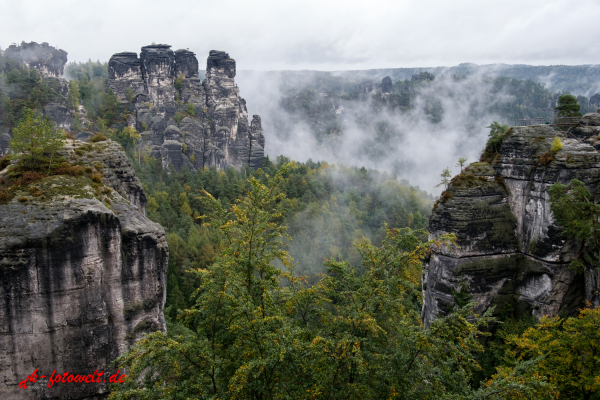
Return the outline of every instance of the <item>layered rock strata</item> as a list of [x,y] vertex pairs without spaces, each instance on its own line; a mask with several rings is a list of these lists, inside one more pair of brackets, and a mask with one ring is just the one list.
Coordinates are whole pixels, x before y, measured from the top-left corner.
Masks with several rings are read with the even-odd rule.
[[[454,178],[434,208],[430,221],[430,233],[432,238],[444,233],[456,233],[458,248],[443,248],[434,252],[426,266],[423,278],[424,303],[422,317],[426,324],[439,315],[446,315],[454,306],[453,293],[460,291],[464,286],[478,304],[476,311],[480,313],[495,305],[497,314],[508,306],[517,315],[573,315],[586,299],[598,303],[598,272],[590,268],[580,275],[567,266],[581,250],[581,244],[565,237],[553,217],[547,189],[554,183],[568,184],[574,178],[581,180],[596,197],[600,180],[600,154],[593,145],[600,149],[600,114],[589,114],[581,118],[580,127],[568,133],[557,131],[550,126],[514,127],[506,134],[499,153],[491,163],[474,163]],[[564,146],[557,152],[550,151],[554,137],[560,137]]]
[[236,63],[227,53],[220,51],[211,51],[207,60],[206,76],[203,82],[198,78],[198,62],[194,53],[188,50],[172,51],[168,45],[152,45],[143,47],[139,57],[134,53],[117,53],[109,60],[109,86],[135,117],[131,123],[141,133],[140,150],[161,158],[164,167],[179,170],[185,166],[193,172],[199,168],[214,166],[222,170],[230,167],[241,168],[248,165],[254,168],[261,167],[264,154],[264,138],[259,116],[255,116],[250,127],[245,100],[239,96],[239,89],[235,83]]
[[[145,333],[165,329],[163,310],[166,293],[167,243],[163,228],[145,217],[145,194],[120,146],[110,141],[93,144],[70,140],[65,153],[72,162],[83,163],[88,171],[82,176],[63,175],[47,177],[20,190],[9,204],[0,204],[0,363],[0,399],[77,399],[104,398],[108,389],[108,378],[114,371],[110,363]],[[48,388],[48,377],[24,390],[17,385],[37,368],[39,376],[65,373],[86,375],[104,370],[105,383],[57,383]],[[6,179],[7,169],[0,174]]]
[[67,61],[67,52],[63,50],[55,48],[45,42],[41,44],[34,42],[27,43],[23,42],[18,46],[15,44],[9,46],[4,52],[4,56],[9,59],[13,60],[28,68],[36,67],[44,77],[51,77],[58,78],[62,76],[64,71],[64,66]]

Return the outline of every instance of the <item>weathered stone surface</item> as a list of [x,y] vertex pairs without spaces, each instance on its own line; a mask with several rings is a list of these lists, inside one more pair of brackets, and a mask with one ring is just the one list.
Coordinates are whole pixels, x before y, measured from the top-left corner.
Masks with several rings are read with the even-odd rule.
[[[439,249],[432,255],[424,274],[424,292],[423,321],[428,323],[438,315],[447,313],[453,306],[452,290],[460,291],[461,281],[466,283],[469,291],[479,303],[476,311],[482,312],[490,306],[497,305],[497,313],[508,303],[519,313],[526,313],[538,317],[562,313],[573,314],[585,299],[597,302],[598,274],[594,269],[578,276],[567,267],[581,249],[581,244],[567,239],[556,224],[551,211],[548,189],[554,183],[566,184],[575,178],[584,182],[595,196],[600,182],[600,154],[587,140],[597,127],[592,125],[599,116],[586,116],[590,126],[578,128],[577,139],[570,133],[568,137],[549,126],[515,127],[505,136],[499,154],[492,165],[481,163],[472,164],[461,174],[455,177],[435,208],[430,219],[430,233],[432,237],[445,233],[456,233],[460,249]],[[556,153],[549,151],[554,137],[560,137],[564,146]]]
[[114,54],[110,59],[108,65],[109,80],[108,85],[119,98],[125,100],[127,99],[126,88],[131,88],[134,95],[138,95],[146,93],[144,80],[142,75],[141,62],[136,53],[126,52]]
[[265,141],[262,129],[261,120],[260,115],[253,115],[250,130],[250,151],[249,164],[251,168],[258,168],[262,167],[262,163],[264,155],[264,149]]
[[382,79],[381,88],[382,93],[391,93],[393,88],[391,77],[387,76]]
[[51,103],[44,106],[43,110],[45,116],[49,118],[55,122],[57,127],[69,131],[71,130],[72,118],[71,111],[67,108],[57,103]]
[[67,61],[67,52],[63,50],[55,48],[46,43],[39,44],[35,42],[26,43],[22,42],[19,46],[12,44],[4,52],[4,56],[14,60],[29,68],[35,67],[46,77],[59,77],[63,75],[64,67]]
[[[128,160],[118,144],[109,141],[92,144],[71,140],[64,153],[72,160],[87,160],[94,173],[103,174],[103,184],[96,188],[87,176],[52,176],[36,182],[6,205],[0,205],[0,347],[0,398],[5,399],[69,399],[98,398],[107,393],[108,382],[97,384],[56,384],[49,388],[47,378],[28,390],[19,389],[17,384],[37,368],[39,375],[51,375],[55,368],[57,373],[90,374],[97,370],[107,374],[114,373],[109,364],[145,332],[166,329],[162,312],[165,299],[168,250],[164,229],[144,216],[145,196],[141,185],[133,173]],[[43,194],[34,196],[37,187]]]
[[177,77],[181,75],[186,78],[198,78],[198,69],[199,67],[197,59],[194,53],[188,50],[182,49],[175,51],[175,76]]
[[[215,166],[219,169],[225,169],[231,166],[239,169],[246,165],[256,168],[261,167],[264,154],[264,138],[259,116],[249,125],[245,100],[240,97],[239,89],[235,83],[236,63],[226,52],[212,50],[207,60],[207,68],[204,83],[198,79],[198,62],[194,53],[188,50],[172,51],[168,45],[144,46],[138,60],[136,53],[120,53],[114,55],[109,63],[110,74],[109,85],[124,103],[128,102],[126,95],[127,88],[131,87],[136,95],[135,104],[135,121],[131,122],[142,135],[139,147],[149,150],[152,155],[162,158],[165,168],[173,167],[178,170],[184,166],[195,172],[199,168]],[[178,112],[182,117],[178,127],[174,121]]]

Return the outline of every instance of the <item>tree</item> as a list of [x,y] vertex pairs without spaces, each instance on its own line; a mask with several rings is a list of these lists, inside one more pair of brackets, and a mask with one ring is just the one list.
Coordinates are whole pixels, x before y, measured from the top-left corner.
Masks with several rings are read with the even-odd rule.
[[600,205],[594,203],[594,198],[582,182],[574,178],[567,186],[556,182],[548,190],[550,195],[551,209],[559,225],[563,227],[566,236],[580,241],[583,245],[581,250],[570,264],[570,268],[583,272],[587,264],[596,268],[600,267],[600,244],[599,239],[600,221]]
[[507,134],[511,128],[507,125],[502,125],[496,121],[493,121],[487,128],[491,129],[490,130],[489,137],[484,150],[481,156],[481,161],[491,162],[500,150],[504,137]]
[[[158,332],[145,336],[127,353],[118,359],[119,366],[129,369],[128,381],[112,388],[111,399],[143,398],[148,399],[202,398],[244,399],[368,398],[405,398],[416,399],[464,397],[473,393],[467,381],[477,366],[473,353],[482,350],[479,340],[480,326],[492,321],[488,314],[482,317],[472,314],[472,304],[435,321],[428,330],[420,323],[421,296],[420,281],[422,259],[429,256],[433,247],[452,244],[454,235],[443,235],[427,242],[418,239],[426,232],[403,229],[388,230],[380,247],[363,240],[356,248],[361,258],[360,268],[343,261],[330,260],[326,262],[328,273],[313,285],[309,285],[305,277],[296,276],[289,256],[283,247],[287,235],[279,208],[285,200],[282,189],[288,167],[284,165],[274,177],[265,176],[266,184],[252,177],[246,197],[227,208],[211,195],[204,193],[206,204],[212,211],[206,223],[220,228],[222,239],[220,251],[212,264],[192,271],[199,285],[195,295],[196,304],[178,316],[187,328],[178,324],[166,334]],[[173,246],[173,257],[182,252]]]
[[17,165],[21,171],[40,171],[48,166],[49,170],[54,160],[55,164],[59,158],[59,152],[64,145],[62,132],[56,130],[53,122],[34,110],[29,109],[25,109],[23,113],[23,117],[18,124],[13,130],[13,137],[10,143],[10,148],[12,152],[10,158],[17,161]]
[[461,173],[463,170],[463,168],[467,160],[466,158],[462,157],[460,157],[455,165],[455,166],[459,166],[461,169]]
[[440,183],[434,187],[440,187],[438,186],[444,185],[444,188],[447,189],[450,182],[451,175],[449,167],[446,167],[443,171],[441,175],[440,175],[442,179]]
[[557,105],[554,109],[558,111],[557,117],[574,117],[581,116],[580,110],[580,106],[575,96],[568,94],[564,94],[566,95],[562,95],[558,98]]
[[537,326],[529,329],[521,336],[513,337],[510,341],[516,349],[509,355],[521,359],[534,359],[540,357],[537,368],[539,374],[544,375],[557,387],[561,399],[582,399],[586,400],[596,398],[600,392],[600,308],[584,308],[576,318],[562,319],[558,317],[543,317]]

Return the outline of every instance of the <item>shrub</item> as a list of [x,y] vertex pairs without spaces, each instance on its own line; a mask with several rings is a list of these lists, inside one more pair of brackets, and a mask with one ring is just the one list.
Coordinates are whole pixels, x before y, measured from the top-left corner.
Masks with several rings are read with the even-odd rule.
[[542,154],[538,160],[538,163],[543,165],[546,166],[551,163],[554,159],[554,153],[553,151],[549,151],[543,154]]
[[102,176],[100,174],[96,173],[91,176],[91,180],[95,183],[96,183],[100,184],[102,181]]
[[557,152],[562,149],[563,146],[562,141],[559,137],[555,137],[552,143],[551,150],[551,151],[556,153]]
[[491,163],[495,157],[499,152],[504,138],[507,134],[511,132],[511,128],[507,125],[501,125],[495,120],[491,125],[486,128],[490,128],[489,138],[486,144],[486,146],[480,158],[480,161],[490,162]]
[[183,76],[185,75],[181,74],[174,80],[174,87],[178,90],[180,90],[181,89],[183,85],[183,81],[185,77]]
[[176,122],[178,126],[179,126],[184,117],[185,117],[183,113],[177,112],[174,117],[174,119]]
[[105,141],[109,139],[101,132],[99,132],[97,133],[89,139],[90,142],[97,143],[95,142]]
[[84,168],[80,166],[73,166],[69,165],[67,166],[63,166],[55,169],[53,172],[56,175],[63,175],[80,176],[84,174]]
[[125,95],[127,99],[130,103],[133,103],[135,98],[135,94],[132,88],[130,87],[129,86],[126,90]]
[[0,171],[4,169],[10,165],[10,160],[9,155],[5,155],[4,157],[0,158]]
[[21,176],[21,178],[15,183],[18,185],[30,184],[31,183],[42,179],[46,177],[47,176],[43,174],[35,171],[25,171]]
[[0,190],[0,204],[7,204],[14,198],[14,194],[10,191],[7,189],[4,189]]
[[186,111],[190,116],[195,117],[196,113],[196,109],[194,104],[192,103],[188,103],[186,107]]

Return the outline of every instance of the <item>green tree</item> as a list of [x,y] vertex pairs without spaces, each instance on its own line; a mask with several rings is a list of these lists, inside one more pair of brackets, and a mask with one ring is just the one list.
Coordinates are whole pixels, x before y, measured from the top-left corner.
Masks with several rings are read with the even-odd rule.
[[566,95],[562,95],[558,98],[557,105],[554,109],[558,111],[557,117],[574,117],[581,116],[580,110],[580,106],[575,96],[568,94],[564,94]]
[[483,152],[481,156],[481,161],[491,162],[496,155],[500,150],[504,137],[509,131],[511,128],[507,125],[502,125],[496,121],[493,121],[487,128],[491,129],[490,130],[489,137]]
[[[426,243],[418,239],[426,233],[403,229],[389,230],[380,247],[363,240],[356,249],[362,259],[360,268],[343,261],[328,260],[328,274],[311,286],[305,277],[297,277],[284,246],[287,234],[279,207],[286,201],[283,191],[290,166],[284,166],[272,177],[263,176],[266,182],[250,177],[247,196],[229,207],[205,192],[205,206],[212,210],[205,223],[219,228],[223,238],[220,251],[211,265],[191,270],[199,285],[195,293],[195,305],[178,316],[188,329],[178,324],[166,334],[158,332],[145,336],[117,362],[129,370],[128,381],[113,388],[111,399],[143,398],[148,399],[208,398],[235,399],[297,399],[396,398],[419,399],[472,397],[475,393],[467,382],[478,367],[473,354],[482,349],[478,339],[480,326],[492,321],[488,313],[482,317],[472,314],[472,303],[435,322],[427,329],[420,324],[421,295],[420,280],[422,259],[429,255],[433,247],[452,244],[454,237],[446,234]],[[174,261],[184,263],[185,242],[172,233],[167,236]],[[518,391],[518,386],[510,381],[519,371],[510,371],[492,385],[500,393],[507,388]],[[171,302],[180,303],[181,282],[170,271]]]
[[128,87],[125,92],[125,95],[127,99],[130,103],[133,103],[135,99],[135,94],[132,88],[130,87]]
[[18,124],[13,130],[13,137],[10,143],[11,154],[10,158],[17,161],[17,165],[21,171],[40,171],[45,168],[50,168],[53,162],[59,161],[59,151],[63,148],[64,144],[63,140],[64,136],[61,131],[56,130],[53,122],[34,110],[28,109],[23,110],[23,117]]
[[600,393],[600,308],[584,308],[576,318],[562,319],[558,317],[543,317],[537,326],[529,329],[520,336],[509,339],[516,349],[510,355],[522,359],[533,359],[541,357],[537,367],[539,374],[544,375],[555,385],[560,393],[559,399],[582,399],[587,400],[598,397]]
[[566,236],[580,241],[583,245],[581,250],[576,257],[570,264],[570,268],[582,272],[587,265],[597,268],[600,267],[600,244],[599,239],[600,219],[600,205],[594,203],[594,198],[582,182],[574,178],[567,186],[556,182],[548,190],[550,195],[551,209],[559,225],[563,227]]
[[463,168],[467,160],[466,158],[462,157],[460,157],[455,165],[456,166],[461,168],[461,173],[463,170]]
[[440,175],[442,179],[440,183],[434,187],[438,187],[444,185],[444,188],[447,189],[451,179],[451,173],[449,167],[446,167],[443,171],[441,175]]

